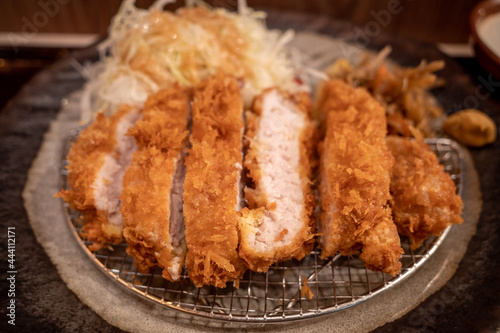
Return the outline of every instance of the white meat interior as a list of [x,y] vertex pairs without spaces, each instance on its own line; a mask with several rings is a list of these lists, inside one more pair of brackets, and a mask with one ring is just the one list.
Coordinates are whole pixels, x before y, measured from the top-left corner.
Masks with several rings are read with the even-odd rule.
[[114,151],[107,155],[104,163],[94,183],[94,191],[95,207],[99,210],[107,212],[108,221],[112,224],[118,226],[122,226],[122,217],[120,211],[121,202],[119,198],[122,190],[122,184],[124,175],[131,162],[133,153],[137,150],[137,146],[133,137],[126,135],[128,129],[134,125],[136,121],[140,118],[140,114],[135,110],[131,110],[118,122],[116,130],[116,145]]
[[[302,131],[306,123],[305,115],[291,102],[287,100],[276,90],[272,90],[263,97],[262,112],[257,131],[253,140],[253,148],[259,150],[259,166],[261,170],[262,178],[256,182],[256,189],[266,194],[269,203],[276,202],[276,209],[266,211],[256,230],[255,238],[252,243],[257,251],[267,251],[280,246],[285,246],[293,240],[303,224],[304,195],[299,173],[300,159],[300,142]],[[284,235],[279,242],[275,241]]]

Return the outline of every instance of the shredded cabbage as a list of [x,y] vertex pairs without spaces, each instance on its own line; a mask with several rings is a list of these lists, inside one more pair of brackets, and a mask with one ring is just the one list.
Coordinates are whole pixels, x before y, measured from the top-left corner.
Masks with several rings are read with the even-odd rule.
[[219,8],[211,8],[200,0],[190,0],[187,7],[180,9],[174,13],[163,11],[163,6],[176,0],[157,0],[148,10],[135,7],[134,0],[125,0],[110,25],[108,38],[98,46],[100,61],[90,67],[88,82],[85,87],[81,102],[82,120],[83,124],[91,121],[97,112],[106,111],[111,112],[121,104],[127,104],[140,108],[150,94],[176,83],[189,88],[204,79],[220,71],[235,75],[242,83],[242,95],[246,106],[265,88],[276,86],[288,91],[307,90],[308,86],[300,83],[305,79],[297,79],[301,68],[300,57],[294,56],[284,46],[293,39],[293,31],[282,32],[275,30],[268,30],[265,24],[265,13],[251,10],[244,0],[238,0],[238,14]]

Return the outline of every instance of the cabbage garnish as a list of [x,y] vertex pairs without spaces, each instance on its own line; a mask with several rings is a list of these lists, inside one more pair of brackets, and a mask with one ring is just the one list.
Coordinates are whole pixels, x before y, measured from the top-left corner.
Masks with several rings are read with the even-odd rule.
[[290,30],[284,32],[267,29],[265,22],[265,13],[250,9],[243,0],[238,1],[238,13],[219,8],[212,8],[201,1],[193,0],[185,7],[173,12],[163,11],[164,5],[176,1],[168,0],[157,1],[148,9],[140,9],[136,7],[133,0],[125,0],[113,19],[109,29],[108,38],[98,46],[100,60],[90,68],[81,103],[82,119],[83,124],[91,121],[97,112],[115,110],[119,104],[127,104],[140,109],[147,97],[160,89],[168,87],[176,83],[188,87],[193,86],[209,76],[221,71],[235,75],[241,82],[241,91],[245,104],[249,105],[255,96],[268,87],[277,86],[288,91],[308,90],[308,86],[301,83],[304,79],[297,79],[301,68],[300,59],[290,53],[286,46],[293,38],[294,32]]

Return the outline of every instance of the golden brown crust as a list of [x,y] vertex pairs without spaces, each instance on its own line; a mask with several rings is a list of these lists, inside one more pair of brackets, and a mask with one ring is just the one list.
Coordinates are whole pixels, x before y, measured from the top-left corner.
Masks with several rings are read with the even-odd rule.
[[[265,273],[273,263],[294,258],[301,259],[312,250],[314,243],[315,220],[313,214],[315,198],[311,191],[312,166],[315,162],[313,155],[314,147],[314,134],[315,126],[309,119],[312,107],[310,99],[307,93],[298,93],[294,95],[287,94],[276,88],[266,90],[255,99],[252,111],[246,112],[246,124],[245,143],[247,150],[244,165],[248,173],[248,179],[253,185],[244,189],[248,207],[241,211],[242,218],[239,224],[240,232],[240,245],[239,254],[251,270]],[[265,213],[276,209],[279,202],[269,202],[264,186],[254,186],[262,180],[262,172],[260,162],[262,158],[258,143],[254,140],[260,125],[262,111],[263,97],[272,90],[276,90],[287,100],[291,101],[306,117],[306,124],[300,135],[300,166],[298,170],[302,185],[304,200],[300,221],[301,227],[292,242],[285,246],[277,246],[266,251],[256,250],[247,240],[246,234],[255,233],[255,223],[260,223]],[[288,229],[283,229],[274,241],[278,242],[288,233]]]
[[122,106],[108,118],[102,114],[98,114],[95,120],[86,129],[82,130],[77,139],[72,145],[67,157],[68,163],[68,180],[69,190],[63,190],[56,195],[70,204],[71,208],[82,212],[85,222],[81,232],[84,237],[94,243],[88,247],[92,250],[97,250],[107,245],[120,243],[122,239],[122,229],[118,226],[111,226],[108,222],[106,213],[95,208],[94,191],[93,186],[99,172],[104,164],[106,156],[112,153],[116,144],[116,128],[121,119],[132,110],[129,106]]
[[333,256],[339,251],[344,255],[357,253],[362,246],[361,258],[368,268],[385,272],[395,275],[400,271],[401,265],[399,259],[402,251],[396,227],[391,216],[391,209],[387,207],[389,199],[390,172],[393,162],[393,158],[386,146],[385,139],[386,130],[385,109],[365,90],[360,88],[356,89],[339,80],[330,80],[324,87],[326,97],[323,112],[327,120],[326,136],[321,146],[321,178],[320,189],[322,197],[322,219],[320,245],[322,249],[321,258]]
[[201,83],[196,87],[192,111],[193,122],[190,140],[191,147],[186,158],[186,176],[184,184],[184,211],[188,251],[186,259],[190,279],[198,286],[209,284],[223,289],[227,282],[235,279],[237,284],[246,270],[237,252],[238,243],[237,224],[238,214],[236,207],[239,194],[238,181],[241,172],[242,154],[242,132],[243,128],[242,111],[243,106],[237,80],[231,76],[218,75]]
[[395,159],[395,163],[392,169],[391,182],[391,190],[392,198],[391,202],[394,219],[398,227],[399,233],[410,238],[412,249],[418,248],[425,239],[432,234],[440,235],[442,231],[450,225],[456,223],[462,223],[461,212],[463,204],[460,196],[456,194],[456,188],[452,180],[439,163],[436,156],[428,146],[421,140],[414,140],[389,135],[386,140],[389,148]]
[[[185,90],[178,88],[164,89],[149,97],[145,104],[143,112],[144,116],[127,134],[134,136],[139,149],[134,153],[132,161],[125,174],[123,184],[121,212],[123,217],[124,229],[124,235],[128,244],[127,253],[135,259],[135,264],[139,271],[146,272],[157,265],[164,269],[163,275],[167,280],[175,280],[166,268],[172,266],[172,258],[169,227],[170,205],[170,195],[177,160],[185,146],[187,139],[188,96]],[[181,262],[179,270],[183,267]]]
[[[261,114],[262,95],[255,99],[252,111],[245,112],[245,129],[244,144],[246,152],[244,162],[245,171],[247,171],[247,179],[250,183],[255,179],[259,179],[262,177],[256,154],[258,150],[250,149],[251,141],[255,136],[258,126],[259,117]],[[255,188],[255,184],[251,184],[253,185],[245,187],[245,197],[248,207],[255,208],[265,206],[268,204],[267,194],[261,193]]]

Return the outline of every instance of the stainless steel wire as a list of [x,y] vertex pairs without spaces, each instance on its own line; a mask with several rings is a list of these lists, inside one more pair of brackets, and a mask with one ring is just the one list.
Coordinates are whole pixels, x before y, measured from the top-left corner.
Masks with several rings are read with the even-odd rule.
[[[417,250],[411,250],[409,241],[403,237],[402,246],[405,252],[401,257],[402,267],[401,274],[395,277],[366,269],[363,263],[357,256],[345,257],[338,255],[328,260],[324,260],[319,257],[319,251],[315,249],[301,261],[292,260],[274,265],[265,274],[248,271],[244,276],[237,289],[231,282],[225,289],[219,289],[209,286],[198,288],[189,280],[185,267],[178,282],[171,282],[162,278],[160,268],[148,274],[139,273],[134,266],[134,260],[126,254],[127,242],[93,252],[88,249],[89,243],[79,235],[81,225],[80,214],[65,204],[67,217],[75,236],[75,241],[79,242],[91,260],[106,274],[129,291],[169,308],[209,319],[251,323],[269,323],[296,320],[314,317],[338,311],[357,304],[385,291],[403,280],[418,269],[435,251],[450,229],[445,230],[440,237],[431,236]],[[459,145],[453,141],[442,138],[426,140],[455,183],[459,192],[463,190],[464,170],[463,156]],[[63,188],[67,186],[64,158],[61,173]],[[310,298],[301,292],[306,283],[314,295]],[[70,140],[74,140],[77,135],[76,131]]]

